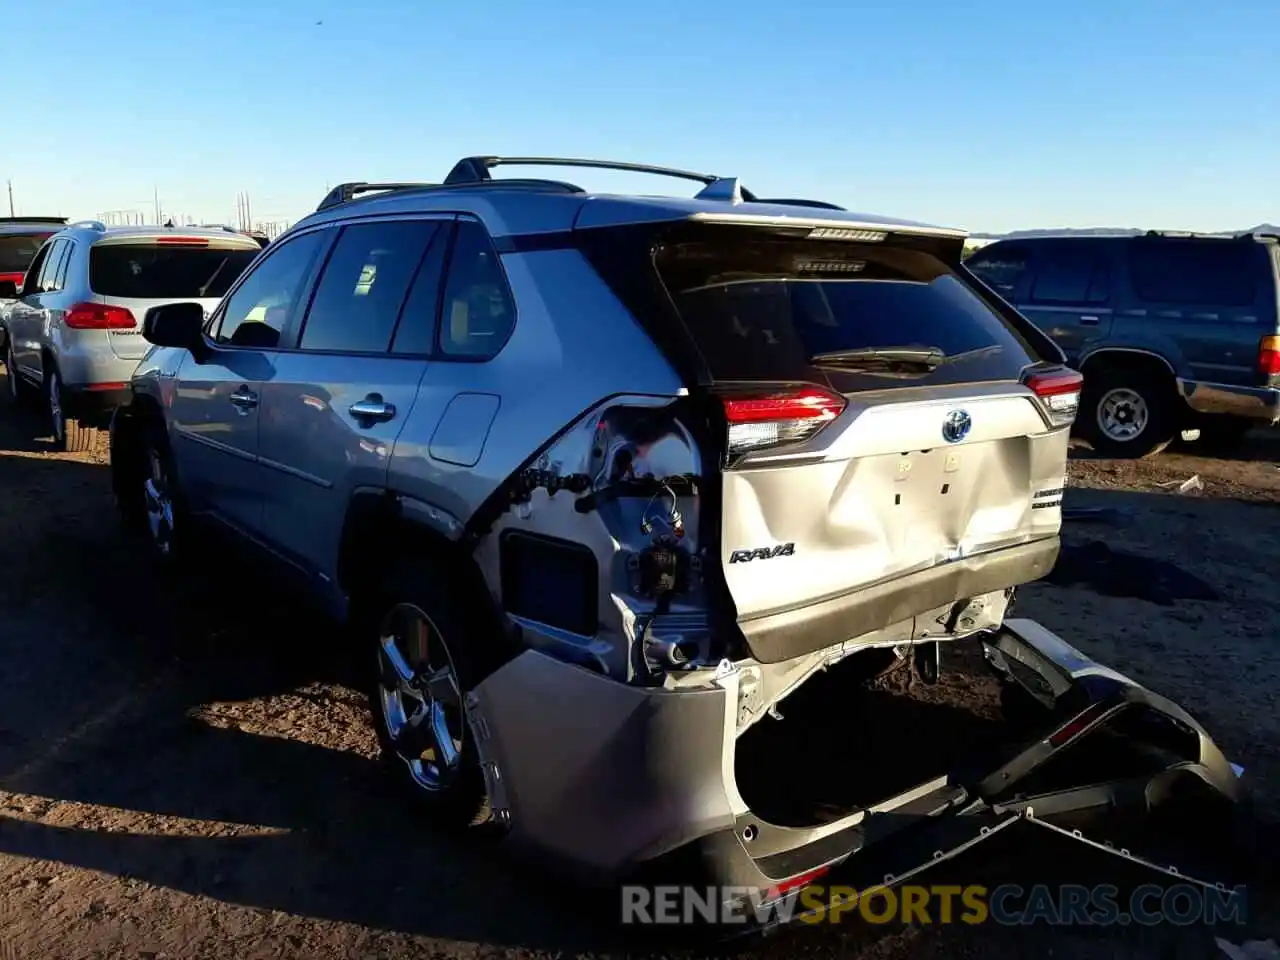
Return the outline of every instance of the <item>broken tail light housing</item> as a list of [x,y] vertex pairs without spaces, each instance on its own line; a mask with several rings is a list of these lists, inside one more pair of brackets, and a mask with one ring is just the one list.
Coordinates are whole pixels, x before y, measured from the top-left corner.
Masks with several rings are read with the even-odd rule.
[[1263,337],[1259,343],[1258,362],[1259,373],[1268,378],[1280,376],[1280,336],[1270,335]]
[[85,330],[98,329],[102,330],[123,329],[132,329],[136,327],[136,319],[130,310],[125,308],[92,303],[78,303],[67,310],[63,321],[65,326],[72,329]]
[[1078,371],[1063,368],[1058,370],[1030,374],[1023,382],[1036,395],[1045,414],[1054,427],[1068,426],[1073,423],[1079,410],[1083,378]]
[[741,394],[721,397],[728,426],[728,452],[731,457],[752,451],[771,448],[810,439],[843,412],[847,404],[845,397],[815,386],[804,387],[763,393]]

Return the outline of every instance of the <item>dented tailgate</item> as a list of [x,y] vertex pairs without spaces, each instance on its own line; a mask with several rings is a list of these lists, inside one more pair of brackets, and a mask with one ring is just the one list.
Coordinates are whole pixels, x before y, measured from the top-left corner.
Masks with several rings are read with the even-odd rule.
[[[1056,368],[953,268],[950,246],[929,238],[880,236],[838,241],[724,229],[662,247],[654,262],[711,375],[709,389],[724,407],[725,423],[720,549],[725,580],[751,653],[770,663],[848,641],[958,602],[1012,587],[1047,573],[1056,557],[1068,429],[1078,400],[1079,376]],[[939,626],[921,622],[913,637]]]

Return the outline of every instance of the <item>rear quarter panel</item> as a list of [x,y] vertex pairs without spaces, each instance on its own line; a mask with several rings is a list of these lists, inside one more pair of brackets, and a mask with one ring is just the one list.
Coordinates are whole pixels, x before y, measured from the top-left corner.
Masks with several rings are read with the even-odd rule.
[[[625,394],[674,397],[683,393],[683,383],[635,321],[576,249],[502,254],[502,261],[516,305],[517,325],[509,341],[494,359],[481,363],[436,360],[429,365],[412,414],[396,442],[388,481],[391,488],[434,505],[464,524],[496,489],[537,451],[604,398]],[[451,401],[461,393],[497,397],[497,409],[475,465],[450,462],[432,455],[432,440]]]

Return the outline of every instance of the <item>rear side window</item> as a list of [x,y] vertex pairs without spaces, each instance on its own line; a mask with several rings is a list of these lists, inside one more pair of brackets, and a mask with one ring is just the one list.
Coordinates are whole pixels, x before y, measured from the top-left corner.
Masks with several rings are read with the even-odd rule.
[[209,246],[158,245],[153,242],[125,243],[112,242],[93,245],[89,255],[89,278],[92,291],[101,296],[121,298],[196,299],[222,297],[259,252],[257,248],[220,248]]
[[37,282],[38,286],[38,292],[44,293],[57,291],[56,278],[67,249],[67,240],[57,239],[52,243],[49,251],[42,264]]
[[75,249],[75,242],[67,239],[64,243],[64,248],[53,277],[53,290],[60,291],[66,288],[68,273]]
[[458,223],[450,258],[443,300],[440,328],[440,351],[442,355],[459,359],[482,360],[494,357],[507,342],[515,325],[515,308],[498,255],[482,225],[474,221],[463,220]]
[[[1035,356],[1021,337],[941,260],[924,247],[776,239],[747,229],[723,228],[706,240],[668,245],[656,254],[655,265],[713,378],[719,381],[809,379],[822,374],[844,391],[1017,378]],[[931,370],[904,369],[892,355],[919,348],[935,351],[944,359]]]
[[0,234],[0,274],[20,274],[25,273],[41,246],[52,234],[46,233],[10,233]]
[[1256,301],[1257,264],[1261,262],[1254,242],[1211,240],[1135,239],[1129,247],[1129,268],[1134,291],[1140,299],[1149,303],[1207,307],[1250,306]]
[[1024,248],[1003,246],[987,250],[979,251],[966,261],[966,266],[1006,300],[1012,300],[1028,267],[1028,253]]
[[1029,302],[1041,304],[1096,304],[1108,302],[1109,294],[1109,267],[1106,259],[1095,251],[1077,248],[1051,248],[1044,250],[1038,258],[1034,278],[1029,294]]
[[431,221],[392,221],[348,226],[342,232],[325,267],[302,330],[299,347],[305,350],[355,352],[386,352],[412,282],[440,225]]

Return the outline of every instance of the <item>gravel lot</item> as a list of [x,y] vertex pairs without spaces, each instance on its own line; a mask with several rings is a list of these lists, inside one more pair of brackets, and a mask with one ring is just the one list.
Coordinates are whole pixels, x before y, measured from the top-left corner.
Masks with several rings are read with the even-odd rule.
[[[584,953],[623,955],[616,932],[588,920],[576,896],[513,865],[501,852],[460,846],[423,828],[387,793],[360,697],[350,688],[351,665],[334,651],[332,631],[289,610],[272,610],[240,582],[241,570],[213,568],[200,579],[160,582],[119,534],[101,456],[50,455],[31,417],[0,408],[0,957],[525,957]],[[1018,614],[1043,621],[1074,644],[1182,702],[1254,776],[1264,808],[1280,815],[1280,606],[1273,571],[1280,570],[1280,468],[1276,448],[1260,440],[1238,461],[1208,460],[1190,452],[1166,454],[1149,465],[1076,459],[1069,502],[1121,511],[1120,524],[1075,524],[1067,541],[1101,541],[1145,559],[1175,561],[1218,593],[1218,598],[1167,603],[1104,594],[1125,592],[1114,570],[1139,571],[1138,586],[1152,578],[1127,559],[1106,576],[1102,585],[1035,585],[1019,594]],[[871,928],[854,925],[795,930],[750,947],[747,955],[772,957],[1209,957],[1215,949],[1204,930],[1114,928],[1109,931]],[[1171,487],[1197,474],[1204,489],[1179,495]]]

